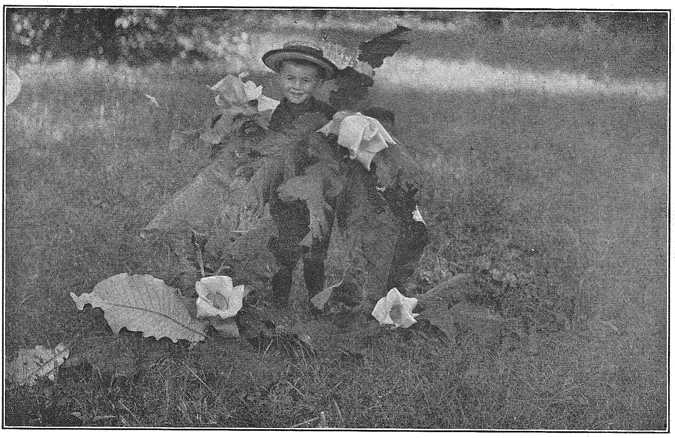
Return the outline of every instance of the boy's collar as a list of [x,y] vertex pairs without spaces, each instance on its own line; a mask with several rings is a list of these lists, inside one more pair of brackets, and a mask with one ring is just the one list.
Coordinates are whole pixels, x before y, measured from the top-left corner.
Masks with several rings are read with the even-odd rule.
[[283,97],[281,103],[286,106],[291,107],[289,108],[299,109],[311,106],[314,102],[315,98],[311,95],[309,98],[302,102],[298,104],[293,103],[289,101],[286,97]]

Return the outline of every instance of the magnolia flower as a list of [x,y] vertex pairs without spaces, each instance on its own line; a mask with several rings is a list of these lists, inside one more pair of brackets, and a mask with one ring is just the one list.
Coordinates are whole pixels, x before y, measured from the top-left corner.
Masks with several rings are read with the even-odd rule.
[[229,318],[236,315],[243,305],[243,299],[246,295],[247,291],[244,285],[233,287],[232,279],[227,276],[209,276],[197,281],[195,287],[198,297],[196,303],[198,318],[213,317],[219,317],[223,319]]
[[348,149],[350,158],[359,161],[368,171],[373,158],[378,152],[387,148],[389,144],[396,144],[395,140],[386,130],[377,119],[366,116],[360,113],[351,113],[343,111],[335,114],[334,119],[317,131],[326,135],[331,134],[337,134],[338,138],[338,144]]
[[420,315],[412,313],[418,301],[416,298],[408,298],[401,294],[397,288],[392,288],[385,297],[381,298],[376,304],[371,314],[381,325],[393,325],[396,327],[408,328],[416,322],[415,317]]
[[216,84],[209,88],[218,93],[215,98],[216,104],[220,106],[240,108],[243,113],[253,113],[274,110],[280,102],[263,95],[263,87],[257,85],[251,81],[243,82],[242,78],[248,74],[244,72],[237,76],[231,75],[227,75]]
[[[241,78],[230,74],[228,74],[217,83],[209,88],[219,94],[216,97],[216,103],[220,105],[228,103],[231,104],[244,104],[251,100],[247,98],[246,88]],[[250,88],[249,86],[249,93],[251,93]]]
[[334,114],[332,120],[318,130],[316,131],[322,133],[325,135],[334,134],[332,135],[338,136],[341,123],[345,117],[353,115],[360,114],[355,112],[347,110],[342,110],[344,111],[339,111]]

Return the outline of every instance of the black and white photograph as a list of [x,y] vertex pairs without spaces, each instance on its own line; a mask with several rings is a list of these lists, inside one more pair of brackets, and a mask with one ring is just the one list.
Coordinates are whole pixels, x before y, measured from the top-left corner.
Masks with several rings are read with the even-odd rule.
[[516,431],[669,432],[670,9],[569,9],[469,8],[465,8],[282,6],[3,5],[3,429],[177,429],[363,431]]

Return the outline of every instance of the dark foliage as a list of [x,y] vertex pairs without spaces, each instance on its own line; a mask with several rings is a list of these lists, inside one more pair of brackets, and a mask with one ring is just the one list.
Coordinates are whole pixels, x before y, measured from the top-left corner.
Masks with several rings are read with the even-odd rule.
[[37,53],[48,58],[70,56],[78,58],[94,57],[115,60],[119,55],[119,49],[116,39],[116,20],[126,13],[120,9],[64,9],[60,8],[32,9],[20,9],[8,9],[7,14],[8,23],[6,38],[8,52],[19,56]]
[[8,53],[21,58],[36,55],[43,59],[71,57],[78,59],[91,58],[104,59],[110,62],[123,61],[133,64],[160,61],[169,61],[176,58],[193,59],[207,59],[204,49],[193,46],[193,35],[201,30],[208,31],[224,25],[241,14],[236,11],[226,10],[183,10],[173,9],[153,10],[141,9],[133,10],[111,9],[47,8],[12,8],[7,11],[8,23],[6,36]]
[[[55,8],[8,8],[6,15],[6,31],[7,51],[10,56],[22,58],[36,56],[40,59],[58,59],[69,57],[80,59],[91,57],[111,62],[122,61],[134,64],[181,59],[189,61],[207,59],[214,55],[203,42],[214,35],[222,35],[239,26],[254,28],[279,15],[285,15],[293,18],[320,21],[343,18],[361,20],[365,17],[386,15],[418,17],[424,21],[454,22],[471,21],[486,32],[500,34],[506,26],[522,28],[564,27],[577,30],[589,22],[609,33],[631,33],[654,36],[665,35],[667,31],[668,13],[601,12],[595,13],[584,13],[549,11],[544,12],[468,11],[348,11],[319,9],[278,11],[221,9],[217,10],[161,9]],[[405,42],[395,37],[407,29],[399,25],[394,31],[361,44],[359,60],[368,62],[375,68],[381,65],[383,59],[398,50]]]

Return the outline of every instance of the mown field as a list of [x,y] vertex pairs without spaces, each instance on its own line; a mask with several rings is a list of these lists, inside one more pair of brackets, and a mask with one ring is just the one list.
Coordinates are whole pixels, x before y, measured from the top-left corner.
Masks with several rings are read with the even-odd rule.
[[[667,424],[667,250],[668,184],[667,100],[634,94],[564,93],[511,90],[439,90],[379,85],[373,93],[373,101],[397,113],[397,134],[429,172],[421,207],[433,236],[415,278],[424,289],[457,272],[475,272],[486,257],[495,267],[519,274],[531,270],[537,279],[531,286],[485,294],[506,314],[530,318],[528,335],[508,342],[487,342],[473,335],[448,344],[415,330],[397,331],[353,324],[325,324],[316,341],[317,357],[289,357],[276,348],[260,350],[243,341],[211,339],[194,347],[130,335],[114,338],[99,312],[78,312],[68,294],[89,292],[98,281],[120,272],[147,273],[171,281],[168,248],[146,244],[137,235],[158,208],[208,161],[209,148],[196,142],[170,147],[171,130],[200,128],[216,108],[206,86],[215,83],[224,73],[216,67],[157,66],[132,68],[87,61],[22,66],[23,92],[5,112],[5,361],[20,348],[69,342],[74,346],[98,345],[127,359],[117,370],[102,370],[84,364],[63,369],[56,383],[29,388],[5,387],[5,425],[280,427],[312,427],[323,410],[330,428],[482,428],[664,430]],[[160,107],[151,105],[146,94],[156,97]],[[256,76],[268,87],[269,76]]]

